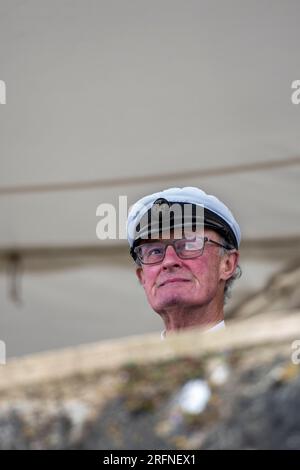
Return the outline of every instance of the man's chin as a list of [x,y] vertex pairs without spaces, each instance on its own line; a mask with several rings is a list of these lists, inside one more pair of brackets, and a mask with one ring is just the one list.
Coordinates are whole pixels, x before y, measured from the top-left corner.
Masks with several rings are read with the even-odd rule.
[[154,310],[158,313],[166,309],[167,308],[177,306],[187,306],[191,304],[191,299],[186,296],[180,295],[180,293],[176,292],[173,293],[168,295],[164,295],[162,298],[158,299],[157,298],[155,302],[150,302],[151,305]]

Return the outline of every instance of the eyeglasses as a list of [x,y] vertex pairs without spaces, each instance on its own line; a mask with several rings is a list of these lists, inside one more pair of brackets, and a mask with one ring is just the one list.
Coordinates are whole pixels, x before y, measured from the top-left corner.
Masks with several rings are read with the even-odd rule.
[[144,243],[134,248],[134,252],[141,263],[147,265],[154,265],[162,262],[165,256],[166,250],[169,245],[173,246],[178,257],[182,259],[192,259],[202,256],[206,243],[214,244],[228,250],[232,250],[231,246],[222,244],[206,237],[196,237],[192,239],[188,239],[184,238],[165,242],[159,241],[151,243]]

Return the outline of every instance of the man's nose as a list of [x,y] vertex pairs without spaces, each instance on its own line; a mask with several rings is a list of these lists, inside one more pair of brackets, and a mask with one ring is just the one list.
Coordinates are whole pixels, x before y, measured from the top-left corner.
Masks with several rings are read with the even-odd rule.
[[168,247],[167,245],[165,256],[163,261],[162,264],[163,269],[168,269],[172,267],[181,266],[181,260],[177,255],[175,250],[174,247],[169,245]]

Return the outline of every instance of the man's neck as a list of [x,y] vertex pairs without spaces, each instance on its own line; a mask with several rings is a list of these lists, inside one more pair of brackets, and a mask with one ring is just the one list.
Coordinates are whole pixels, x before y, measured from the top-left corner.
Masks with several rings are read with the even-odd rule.
[[214,306],[192,307],[180,307],[177,305],[167,309],[160,313],[165,325],[165,329],[167,332],[178,331],[183,329],[196,327],[203,328],[211,328],[224,320],[223,304],[218,307],[215,304]]

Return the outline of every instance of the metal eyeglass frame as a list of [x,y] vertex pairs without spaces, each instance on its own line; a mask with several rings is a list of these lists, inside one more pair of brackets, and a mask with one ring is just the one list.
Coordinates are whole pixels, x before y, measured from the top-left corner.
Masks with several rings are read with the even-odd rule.
[[[164,260],[166,252],[168,246],[173,246],[177,256],[181,259],[194,259],[202,256],[206,243],[211,243],[216,245],[222,247],[227,250],[231,250],[235,248],[230,245],[226,245],[226,246],[207,237],[196,237],[203,239],[203,245],[201,249],[202,250],[198,250],[196,255],[188,256],[182,256],[177,248],[178,242],[182,242],[183,239],[179,239],[171,241],[165,243],[161,242],[153,242],[153,244],[161,243],[164,247],[163,257],[159,261],[151,262],[144,262],[140,256],[139,251],[140,245],[135,247],[133,251],[137,257],[141,264],[148,265],[153,265],[161,263]],[[192,241],[191,239],[187,241]],[[194,253],[197,251],[195,249]],[[151,245],[151,243],[148,244]]]

